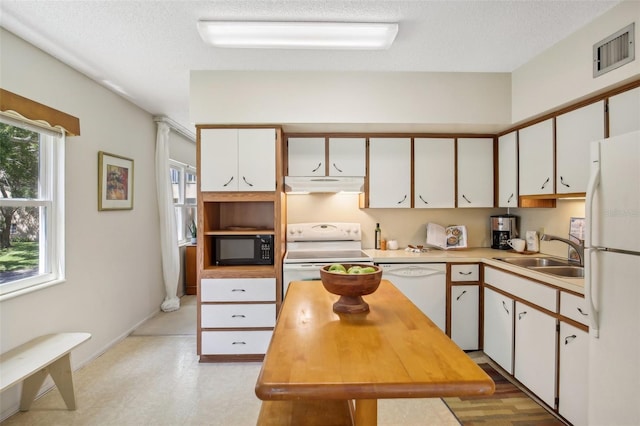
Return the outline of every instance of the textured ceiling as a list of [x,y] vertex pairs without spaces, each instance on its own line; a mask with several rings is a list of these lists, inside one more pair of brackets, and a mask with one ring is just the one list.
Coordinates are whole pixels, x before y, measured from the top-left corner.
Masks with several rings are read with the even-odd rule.
[[[288,1],[266,0],[209,1],[110,0],[54,1],[0,0],[0,25],[102,84],[110,86],[150,113],[169,117],[192,131],[189,119],[189,70],[297,70],[511,72],[537,55],[617,4],[619,0],[471,1],[458,0],[440,1]],[[350,21],[382,21],[399,23],[398,37],[392,47],[385,51],[358,51],[223,49],[204,45],[197,32],[195,23],[201,19],[248,20]]]

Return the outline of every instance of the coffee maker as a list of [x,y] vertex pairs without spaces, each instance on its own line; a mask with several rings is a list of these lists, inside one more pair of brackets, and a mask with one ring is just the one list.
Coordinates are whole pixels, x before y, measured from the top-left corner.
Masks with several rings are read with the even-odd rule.
[[504,215],[497,215],[491,216],[491,222],[490,220],[492,244],[490,247],[494,249],[507,250],[512,248],[506,243],[510,239],[518,237],[518,216],[514,215],[506,214]]

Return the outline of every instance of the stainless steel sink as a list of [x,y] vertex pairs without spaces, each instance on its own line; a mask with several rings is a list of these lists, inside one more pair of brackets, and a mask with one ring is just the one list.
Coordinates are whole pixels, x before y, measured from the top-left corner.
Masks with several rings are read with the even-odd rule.
[[534,267],[530,266],[529,269],[561,277],[570,278],[584,278],[584,268],[580,266],[546,266]]
[[563,261],[565,260],[543,257],[519,257],[517,258],[496,258],[496,260],[503,261],[515,265],[525,267],[540,267],[563,266],[570,266],[569,261]]

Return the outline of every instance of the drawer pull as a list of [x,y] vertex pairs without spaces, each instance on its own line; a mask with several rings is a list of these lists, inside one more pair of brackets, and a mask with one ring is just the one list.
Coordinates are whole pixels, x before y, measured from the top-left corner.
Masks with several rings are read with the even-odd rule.
[[472,273],[470,270],[469,272],[465,272],[459,271],[458,273],[461,275],[463,275],[467,276],[472,275]]
[[521,320],[527,313],[527,311],[524,311],[518,314],[518,319]]
[[466,294],[467,291],[465,290],[455,299],[458,300],[465,294]]
[[569,335],[571,336],[567,336],[564,340],[565,345],[566,345],[576,338],[578,336],[574,335]]
[[246,292],[246,290],[244,289],[239,289],[235,288],[231,290],[233,291],[231,292]]
[[505,301],[503,300],[502,302],[504,310],[507,312],[508,315],[510,313],[508,309]]
[[577,307],[578,312],[584,316],[588,316],[588,313],[584,312],[580,307]]
[[231,344],[234,345],[246,345],[246,342],[242,341],[235,341]]
[[232,318],[245,318],[245,315],[241,314],[236,314],[232,315]]

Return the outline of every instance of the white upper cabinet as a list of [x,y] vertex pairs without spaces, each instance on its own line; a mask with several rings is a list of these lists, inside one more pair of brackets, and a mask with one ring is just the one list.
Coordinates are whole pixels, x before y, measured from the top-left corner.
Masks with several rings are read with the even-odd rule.
[[605,127],[605,118],[604,101],[600,101],[561,115],[556,118],[556,193],[560,194],[573,193],[585,193],[590,172],[590,165],[589,158],[591,141],[604,139]]
[[327,145],[324,137],[295,137],[288,139],[288,176],[329,176],[364,177],[366,173],[366,139],[362,137],[348,138],[330,138],[328,146],[329,152],[327,165]]
[[554,194],[554,152],[553,119],[547,120],[519,130],[519,192],[521,196],[525,195]]
[[364,177],[366,174],[366,142],[365,138],[329,138],[329,176],[351,176]]
[[307,138],[288,138],[288,176],[325,176],[326,171],[325,139],[324,137],[311,137]]
[[494,175],[493,158],[494,154],[493,143],[493,138],[461,138],[457,140],[457,154],[458,194],[457,207],[494,207],[494,194],[493,190],[494,186]]
[[407,208],[411,206],[411,138],[371,138],[369,142],[369,208]]
[[274,191],[276,184],[276,129],[202,129],[200,135],[200,181],[201,191]]
[[420,138],[415,138],[414,143],[414,208],[455,208],[455,139]]
[[518,163],[517,132],[512,132],[502,136],[498,140],[498,166],[499,170],[498,195],[498,207],[518,207]]
[[640,130],[640,87],[636,88],[611,97],[609,100],[609,136],[612,137],[631,132]]

